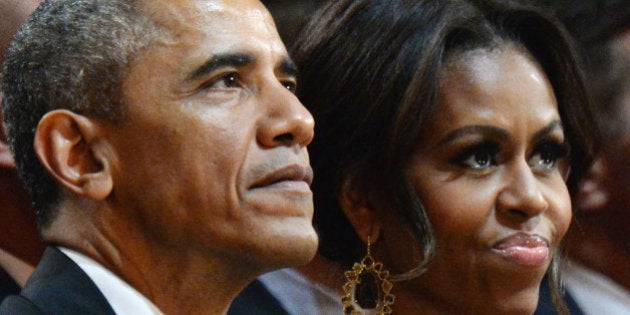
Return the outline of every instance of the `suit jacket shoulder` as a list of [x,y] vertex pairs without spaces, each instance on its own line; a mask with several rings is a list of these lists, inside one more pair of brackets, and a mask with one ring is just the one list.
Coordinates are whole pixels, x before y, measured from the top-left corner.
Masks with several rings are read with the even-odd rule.
[[251,314],[264,315],[288,315],[288,312],[282,307],[280,303],[267,289],[259,280],[255,280],[233,301],[228,312],[228,315],[247,315]]
[[108,314],[115,315],[114,311],[97,287],[82,269],[55,247],[48,247],[45,251],[40,262],[19,296],[9,296],[0,306],[0,314]]
[[13,278],[8,274],[4,268],[0,267],[0,304],[5,297],[10,295],[19,294],[20,288]]

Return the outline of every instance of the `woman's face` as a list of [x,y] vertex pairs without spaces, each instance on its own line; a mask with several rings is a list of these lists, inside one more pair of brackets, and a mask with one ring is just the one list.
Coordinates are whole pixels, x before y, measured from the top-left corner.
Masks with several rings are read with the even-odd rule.
[[[438,107],[428,118],[420,134],[418,145],[406,172],[427,211],[436,235],[437,247],[435,258],[424,275],[408,283],[401,283],[401,290],[411,290],[415,299],[423,298],[446,313],[474,313],[478,314],[532,313],[536,306],[539,284],[570,222],[571,204],[564,178],[566,171],[565,137],[552,88],[541,68],[525,53],[511,45],[496,51],[476,50],[446,65],[440,74],[441,82]],[[387,243],[387,227],[382,234]]]

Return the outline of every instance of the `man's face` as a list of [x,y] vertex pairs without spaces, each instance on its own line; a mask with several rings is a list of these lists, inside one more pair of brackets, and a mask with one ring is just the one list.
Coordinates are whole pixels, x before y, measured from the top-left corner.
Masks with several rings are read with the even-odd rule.
[[140,233],[160,245],[188,252],[195,251],[234,262],[247,262],[273,268],[308,262],[316,252],[317,238],[311,223],[313,208],[310,184],[312,177],[306,146],[313,138],[314,119],[292,92],[296,84],[295,70],[277,33],[273,21],[264,7],[256,0],[220,1],[180,0],[176,1],[146,1],[150,14],[167,32],[134,62],[123,87],[127,114],[120,125],[109,126],[114,158],[112,166],[114,186],[110,201],[132,225],[134,229],[144,229]]

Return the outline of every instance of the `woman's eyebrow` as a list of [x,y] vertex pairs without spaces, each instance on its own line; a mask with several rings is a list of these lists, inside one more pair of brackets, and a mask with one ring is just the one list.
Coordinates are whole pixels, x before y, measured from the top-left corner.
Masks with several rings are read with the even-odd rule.
[[551,133],[556,130],[558,130],[563,131],[563,127],[561,121],[559,120],[554,120],[549,124],[545,127],[537,132],[532,136],[532,142],[538,142],[543,139],[545,138]]
[[471,125],[457,129],[451,132],[443,139],[437,144],[437,147],[443,147],[459,138],[469,135],[485,135],[490,137],[501,141],[509,139],[509,134],[506,130],[494,126],[486,125]]

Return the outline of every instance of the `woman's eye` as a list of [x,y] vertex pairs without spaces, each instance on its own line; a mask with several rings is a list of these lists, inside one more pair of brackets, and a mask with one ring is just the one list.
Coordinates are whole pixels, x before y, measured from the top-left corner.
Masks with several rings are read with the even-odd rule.
[[481,169],[489,167],[496,164],[495,160],[494,162],[494,157],[487,152],[478,152],[471,156],[467,159],[463,161],[463,164],[471,168],[476,169]]
[[539,147],[529,159],[529,164],[531,168],[537,170],[548,171],[556,169],[557,164],[559,160],[566,158],[568,151],[564,145],[555,143],[547,143],[539,146]]
[[457,163],[462,166],[468,168],[476,170],[481,170],[489,168],[497,165],[496,157],[498,153],[497,148],[484,146],[482,147],[478,147],[467,151],[459,157]]

